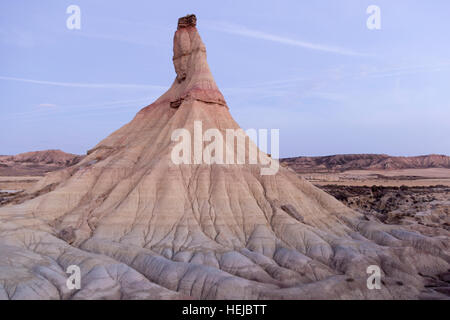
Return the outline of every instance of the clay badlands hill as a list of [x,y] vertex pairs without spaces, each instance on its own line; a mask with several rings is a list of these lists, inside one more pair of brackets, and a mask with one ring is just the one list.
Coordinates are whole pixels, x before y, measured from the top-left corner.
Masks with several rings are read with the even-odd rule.
[[[175,143],[171,139],[172,132],[181,127],[193,132],[194,121],[202,121],[203,128],[232,129],[239,128],[231,116],[224,98],[217,87],[207,65],[205,47],[197,31],[195,16],[188,16],[179,20],[174,39],[174,65],[177,76],[170,89],[152,104],[142,109],[131,122],[113,133],[94,147],[82,161],[66,169],[47,174],[29,193],[26,202],[0,207],[0,299],[162,299],[183,298],[206,299],[349,299],[412,299],[420,297],[439,297],[439,293],[425,288],[428,279],[450,268],[449,243],[447,236],[431,237],[394,225],[387,225],[371,220],[352,210],[286,168],[282,168],[274,175],[261,175],[261,164],[173,164],[170,154]],[[69,265],[79,265],[82,275],[81,290],[69,290],[66,285],[66,271]],[[367,286],[367,268],[371,265],[379,266],[382,271],[382,289],[369,290]],[[228,140],[225,149],[237,152]]]
[[36,176],[44,175],[45,173],[58,170],[78,163],[84,157],[73,154],[63,152],[60,150],[46,150],[44,151],[38,151],[22,153],[12,156],[0,156],[0,176],[23,176],[27,175]]
[[282,162],[291,167],[298,173],[327,172],[340,172],[348,170],[382,170],[405,169],[450,168],[450,157],[443,155],[428,155],[409,157],[396,157],[383,154],[344,154],[340,155],[335,155],[316,157],[296,157],[283,159]]

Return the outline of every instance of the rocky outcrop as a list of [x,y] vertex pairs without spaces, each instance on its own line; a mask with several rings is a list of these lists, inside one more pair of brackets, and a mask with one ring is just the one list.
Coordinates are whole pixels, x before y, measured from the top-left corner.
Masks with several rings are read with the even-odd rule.
[[158,101],[163,101],[170,97],[171,102],[191,99],[213,104],[226,105],[225,99],[219,90],[212,76],[208,65],[206,61],[206,48],[199,35],[196,28],[196,19],[194,15],[189,15],[179,19],[178,28],[174,35],[173,60],[175,71],[177,75],[176,80],[169,91],[161,97]]
[[187,15],[178,19],[178,29],[190,27],[196,27],[197,18],[196,17],[194,14],[190,14],[188,15]]
[[[174,63],[177,76],[170,89],[153,103],[140,111],[133,120],[100,142],[82,161],[71,167],[46,175],[28,194],[31,198],[21,203],[0,207],[0,299],[171,299],[176,298],[221,299],[414,299],[421,296],[425,283],[423,275],[441,274],[449,268],[449,242],[447,237],[429,237],[400,227],[366,219],[286,168],[281,168],[276,175],[261,175],[261,164],[175,164],[171,159],[171,153],[176,143],[170,139],[175,129],[184,128],[193,136],[195,121],[201,121],[204,130],[215,128],[225,136],[226,129],[240,129],[232,117],[208,67],[205,48],[191,17],[182,19],[174,38]],[[68,290],[65,286],[65,271],[70,264],[81,267],[81,290]],[[383,284],[381,290],[370,290],[367,286],[367,268],[370,264],[380,266]],[[237,152],[233,143],[227,141],[223,149]],[[45,193],[37,192],[50,185],[55,187]],[[170,104],[180,99],[176,109]],[[269,159],[263,152],[259,152],[265,160]]]
[[75,229],[71,226],[68,227],[63,229],[59,232],[58,237],[63,240],[69,244],[71,244],[76,240]]

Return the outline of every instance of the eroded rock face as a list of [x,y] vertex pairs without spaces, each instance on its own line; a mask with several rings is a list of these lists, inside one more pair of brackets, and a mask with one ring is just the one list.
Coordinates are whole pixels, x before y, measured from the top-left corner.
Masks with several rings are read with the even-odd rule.
[[[430,237],[393,225],[387,225],[366,219],[284,167],[276,175],[260,176],[261,165],[182,164],[178,166],[171,161],[171,152],[175,143],[170,138],[175,129],[184,128],[193,133],[194,121],[201,121],[204,129],[215,128],[224,133],[226,129],[238,129],[210,72],[206,59],[206,51],[191,17],[182,19],[174,39],[174,63],[177,77],[169,90],[155,102],[141,110],[132,121],[103,140],[79,163],[64,170],[48,174],[29,193],[31,199],[16,205],[8,205],[0,209],[0,298],[13,299],[35,298],[46,299],[163,299],[184,298],[207,299],[379,299],[418,298],[425,287],[424,275],[443,273],[449,269],[448,237]],[[78,265],[82,272],[81,290],[68,290],[65,286],[65,271],[69,265]],[[379,290],[368,290],[366,269],[370,265],[378,265],[382,271],[383,287]],[[74,231],[66,240],[58,238],[68,230]],[[234,146],[226,144],[224,149],[236,151]]]
[[59,233],[58,237],[68,243],[71,244],[76,241],[75,229],[71,226],[68,227],[63,229],[59,232]]

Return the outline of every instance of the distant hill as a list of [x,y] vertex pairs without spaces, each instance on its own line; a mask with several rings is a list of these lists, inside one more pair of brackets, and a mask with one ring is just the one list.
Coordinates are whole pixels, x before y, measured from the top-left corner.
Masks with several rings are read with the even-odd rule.
[[58,170],[78,163],[85,156],[82,156],[64,152],[60,150],[46,150],[40,151],[28,152],[10,156],[0,156],[0,176],[19,176],[30,175],[34,176],[43,175],[48,172]]
[[[438,168],[450,168],[450,156],[433,154],[429,155],[406,157],[401,157],[391,156],[384,154],[340,154],[336,155],[311,157],[299,157],[285,158],[280,160],[282,165],[290,167],[298,173],[320,173],[341,172],[349,170],[380,170]],[[82,160],[86,156],[68,153],[58,150],[45,150],[22,153],[15,155],[0,155],[0,176],[41,176],[48,172],[57,170],[71,166]]]
[[422,168],[450,168],[450,157],[445,155],[439,155],[433,154],[429,155],[406,157],[399,157],[382,154],[343,154],[339,155],[335,155],[315,157],[297,157],[281,159],[281,163],[290,167],[298,173],[340,172],[350,170],[388,170],[399,169]]

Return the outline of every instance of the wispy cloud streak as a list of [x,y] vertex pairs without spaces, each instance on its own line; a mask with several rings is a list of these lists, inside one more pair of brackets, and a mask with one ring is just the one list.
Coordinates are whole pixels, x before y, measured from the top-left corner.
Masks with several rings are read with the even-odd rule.
[[[450,62],[444,61],[445,62],[426,65],[408,65],[380,68],[381,67],[366,68],[366,70],[358,70],[351,72],[328,70],[312,77],[296,77],[249,84],[244,84],[234,87],[225,87],[222,91],[227,96],[246,100],[258,97],[258,99],[265,98],[287,97],[297,101],[301,98],[308,97],[319,97],[323,99],[335,101],[342,100],[346,97],[343,93],[335,94],[329,87],[337,83],[342,84],[344,81],[348,83],[366,81],[372,79],[409,77],[417,74],[446,71],[450,69]],[[346,96],[351,98],[351,95]]]
[[117,34],[90,33],[74,33],[74,35],[86,38],[105,40],[109,40],[131,44],[143,46],[148,46],[159,47],[164,44],[155,40],[150,41],[149,39],[145,39],[144,37],[140,38],[136,36],[128,36]]
[[66,82],[62,82],[50,81],[31,79],[11,77],[4,76],[0,76],[0,80],[13,81],[23,82],[36,84],[57,86],[66,87],[91,88],[102,88],[106,89],[110,88],[114,89],[118,89],[122,88],[125,89],[129,88],[134,89],[147,89],[162,90],[167,89],[167,87],[154,85],[136,84],[131,84],[109,83],[88,83]]
[[374,70],[370,71],[362,71],[356,76],[361,77],[383,78],[390,77],[396,77],[412,75],[421,73],[434,72],[438,72],[448,70],[450,66],[449,61],[444,63],[429,65],[414,65],[394,68],[390,68]]
[[96,111],[108,109],[108,114],[111,109],[117,109],[128,113],[131,107],[131,109],[141,108],[145,105],[155,100],[155,95],[144,97],[144,98],[129,100],[123,100],[111,101],[98,104],[89,104],[85,105],[81,104],[73,105],[61,105],[57,106],[53,104],[39,104],[39,108],[44,105],[53,106],[55,108],[41,108],[30,111],[9,114],[7,115],[3,115],[2,118],[9,119],[26,119],[24,118],[33,119],[47,117],[52,117],[56,115],[67,115],[71,116],[77,113],[89,115],[92,111]]
[[314,43],[277,35],[256,30],[250,29],[244,26],[228,23],[222,22],[218,23],[214,23],[208,24],[208,28],[223,32],[238,35],[246,37],[264,40],[303,48],[313,50],[337,54],[351,56],[368,56],[367,54],[361,53],[351,50],[339,47],[321,44]]

